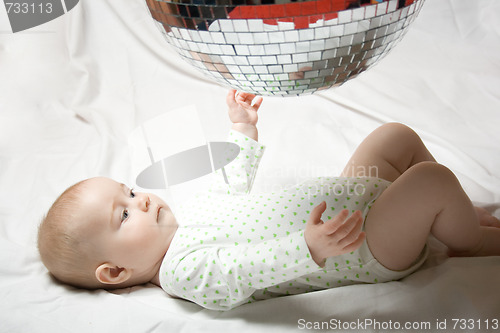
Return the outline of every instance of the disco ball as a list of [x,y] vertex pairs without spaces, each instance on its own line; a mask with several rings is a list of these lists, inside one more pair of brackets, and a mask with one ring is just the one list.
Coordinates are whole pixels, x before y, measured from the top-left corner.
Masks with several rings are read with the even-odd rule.
[[260,95],[302,95],[340,85],[361,73],[384,57],[403,36],[421,8],[424,0],[308,0],[301,1],[285,0],[146,0],[150,12],[166,39],[186,61],[203,72],[207,76],[223,85]]

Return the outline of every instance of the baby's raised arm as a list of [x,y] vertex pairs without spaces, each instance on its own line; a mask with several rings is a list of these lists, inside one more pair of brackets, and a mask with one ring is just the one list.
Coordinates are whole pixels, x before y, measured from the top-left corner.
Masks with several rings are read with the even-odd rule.
[[263,99],[261,96],[256,97],[256,95],[244,92],[238,92],[231,88],[226,97],[226,102],[229,108],[228,112],[230,120],[233,124],[232,129],[240,132],[258,142],[258,132],[256,126],[258,119],[257,111],[262,103]]

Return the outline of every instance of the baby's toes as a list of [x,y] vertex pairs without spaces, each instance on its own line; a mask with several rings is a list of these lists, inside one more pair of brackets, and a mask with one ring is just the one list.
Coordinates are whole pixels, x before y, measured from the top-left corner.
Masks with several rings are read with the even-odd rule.
[[500,220],[497,218],[491,215],[482,215],[479,220],[480,225],[483,226],[495,227],[500,228]]
[[491,215],[492,214],[485,209],[481,207],[474,207],[479,221],[479,224],[482,226],[500,227],[500,220],[497,218]]

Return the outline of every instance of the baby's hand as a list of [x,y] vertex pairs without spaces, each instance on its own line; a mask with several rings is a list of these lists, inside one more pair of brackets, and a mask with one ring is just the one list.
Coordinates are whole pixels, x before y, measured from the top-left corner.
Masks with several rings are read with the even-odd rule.
[[[238,92],[232,88],[227,95],[226,100],[227,104],[229,108],[229,116],[232,123],[239,123],[243,124],[256,125],[258,119],[257,112],[263,100],[262,96],[256,97],[256,95],[244,92]],[[252,100],[254,102],[252,105]]]
[[356,211],[348,218],[348,210],[344,209],[336,216],[332,219],[324,223],[321,220],[321,216],[327,207],[324,201],[314,208],[306,225],[305,234],[305,239],[311,253],[313,259],[319,266],[323,267],[326,258],[339,255],[353,251],[359,248],[362,244],[365,238],[365,234],[361,229],[363,218],[360,211]]
[[257,112],[263,100],[262,96],[257,97],[254,95],[249,93],[243,92],[236,93],[237,90],[231,89],[226,97],[226,101],[229,108],[229,117],[233,124],[232,129],[240,132],[256,141],[258,140],[258,132],[256,126],[258,118]]

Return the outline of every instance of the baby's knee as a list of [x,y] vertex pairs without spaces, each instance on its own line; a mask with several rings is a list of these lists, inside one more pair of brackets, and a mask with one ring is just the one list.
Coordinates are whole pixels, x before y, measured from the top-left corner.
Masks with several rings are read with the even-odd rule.
[[429,161],[425,161],[417,164],[412,167],[412,172],[417,173],[422,180],[422,184],[427,183],[431,186],[437,187],[442,187],[448,185],[455,185],[459,182],[456,177],[452,171],[447,167],[441,164],[435,162]]
[[393,123],[387,123],[379,127],[376,131],[378,136],[384,140],[392,145],[396,145],[405,151],[416,151],[420,149],[422,145],[422,141],[416,132],[412,129],[404,124],[392,122]]
[[378,129],[379,131],[384,132],[384,135],[390,136],[399,140],[411,141],[416,139],[420,140],[418,134],[412,129],[406,125],[400,123],[394,122],[390,122],[392,123],[388,123],[381,125]]

